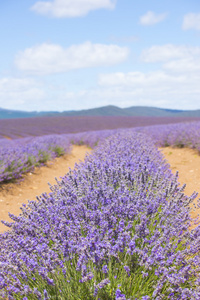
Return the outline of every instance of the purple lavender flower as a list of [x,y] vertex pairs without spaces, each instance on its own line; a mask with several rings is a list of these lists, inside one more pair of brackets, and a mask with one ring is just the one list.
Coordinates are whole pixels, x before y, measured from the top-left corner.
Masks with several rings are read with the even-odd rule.
[[42,296],[40,292],[39,292],[37,288],[34,288],[34,293],[38,298],[38,300],[42,300]]
[[98,293],[98,287],[96,285],[94,291],[93,296],[96,297]]
[[126,300],[126,299],[125,295],[121,293],[120,289],[117,289],[115,295],[116,296],[115,299],[118,300]]
[[48,300],[49,299],[48,294],[46,289],[45,288],[43,292],[44,296],[44,300]]
[[130,276],[130,270],[129,266],[124,266],[124,268],[128,275]]
[[102,289],[103,288],[110,283],[110,280],[107,278],[103,280],[97,285],[98,289]]
[[83,283],[84,282],[86,282],[92,279],[94,276],[92,272],[89,272],[86,276],[82,277],[83,278],[79,281]]
[[105,264],[102,268],[103,273],[107,274],[108,272],[108,266],[106,265]]
[[149,273],[148,275],[148,272],[146,272],[142,271],[141,274],[142,272],[142,276],[143,278],[148,277]]

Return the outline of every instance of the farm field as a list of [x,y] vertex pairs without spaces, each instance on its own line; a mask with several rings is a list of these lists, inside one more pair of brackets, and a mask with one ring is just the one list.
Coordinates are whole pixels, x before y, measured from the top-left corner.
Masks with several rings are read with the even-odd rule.
[[[182,163],[187,160],[200,159],[192,154],[199,151],[199,122],[179,124],[161,125],[136,128],[79,133],[72,135],[59,135],[58,145],[60,154],[69,153],[71,145],[87,145],[95,149],[89,156],[52,187],[50,194],[44,194],[39,197],[37,202],[32,201],[22,207],[22,213],[19,217],[9,214],[14,223],[4,222],[11,230],[0,235],[1,248],[0,252],[2,274],[0,278],[1,290],[0,295],[5,298],[17,299],[135,299],[147,300],[152,299],[199,299],[200,293],[199,285],[200,279],[200,226],[194,225],[190,214],[190,208],[194,204],[199,205],[195,194],[185,193],[179,182],[179,178],[173,174],[157,147],[170,146],[183,148],[187,147],[192,149],[178,149],[186,151]],[[16,149],[26,149],[28,142],[31,146],[33,139],[29,139],[4,142],[10,152]],[[37,149],[41,149],[42,141],[46,141],[48,146],[45,151],[52,149],[51,136],[43,136]],[[167,147],[163,150],[172,167],[170,160],[177,149]],[[16,178],[24,175],[19,173]],[[197,164],[196,160],[192,163]]]
[[182,122],[199,121],[199,118],[189,117],[140,117],[96,116],[79,116],[75,117],[39,117],[35,118],[15,119],[8,119],[10,120],[2,119],[0,121],[0,138],[15,139],[25,137],[58,134],[78,133],[80,132],[102,130],[113,129],[126,128],[130,128],[142,126],[147,126],[152,125],[178,123]]
[[150,137],[155,145],[162,147],[169,146],[181,148],[184,147],[195,149],[200,152],[200,122],[196,121],[192,122],[146,126],[142,127],[124,128],[81,132],[72,134],[62,134],[46,135],[35,137],[29,137],[11,140],[5,139],[0,139],[0,182],[9,182],[9,181],[21,178],[23,174],[32,170],[37,166],[41,165],[54,158],[70,152],[71,145],[86,145],[89,147],[93,148],[106,138],[117,133],[123,133],[127,132],[132,133],[138,132],[143,133]]

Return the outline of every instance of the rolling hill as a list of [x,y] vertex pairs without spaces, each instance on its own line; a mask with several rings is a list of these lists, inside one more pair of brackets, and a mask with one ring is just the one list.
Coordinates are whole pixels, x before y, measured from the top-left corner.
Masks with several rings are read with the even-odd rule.
[[32,112],[13,110],[4,109],[0,108],[0,119],[26,118],[32,117],[51,116],[131,116],[164,117],[195,117],[200,118],[200,110],[178,110],[158,108],[154,107],[140,106],[134,106],[126,108],[122,108],[111,105],[95,108],[82,110],[78,110],[58,112],[46,111],[38,112],[34,111]]

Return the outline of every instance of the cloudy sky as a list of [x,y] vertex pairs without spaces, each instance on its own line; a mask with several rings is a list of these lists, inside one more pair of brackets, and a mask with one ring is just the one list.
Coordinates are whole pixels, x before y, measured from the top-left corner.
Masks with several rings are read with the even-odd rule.
[[200,109],[200,0],[169,0],[165,1],[155,0],[48,0],[43,1],[31,0],[2,0],[0,4],[0,107],[6,109],[59,111],[84,109],[108,105],[116,105],[120,107],[126,107],[140,105],[176,109]]

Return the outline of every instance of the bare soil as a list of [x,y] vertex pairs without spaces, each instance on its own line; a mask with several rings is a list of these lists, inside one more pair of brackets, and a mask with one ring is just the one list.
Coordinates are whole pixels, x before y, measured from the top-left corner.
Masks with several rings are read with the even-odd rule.
[[[188,196],[192,196],[193,192],[197,192],[198,194],[197,198],[194,200],[194,204],[197,205],[197,200],[199,199],[200,195],[200,156],[197,150],[186,148],[177,148],[167,147],[165,148],[160,148],[159,150],[163,153],[165,158],[170,165],[171,169],[174,174],[178,171],[179,175],[179,179],[178,180],[181,185],[186,184],[186,189],[185,187],[184,193]],[[196,209],[195,208],[193,204],[191,207],[192,208],[191,215],[195,219],[200,213],[200,208]],[[192,228],[194,227],[193,225]]]
[[[34,171],[24,175],[24,180],[18,183],[12,183],[0,185],[0,220],[12,221],[8,215],[9,212],[15,215],[19,215],[21,212],[20,207],[29,200],[36,200],[36,196],[38,196],[45,192],[49,194],[50,190],[48,183],[52,185],[56,184],[55,177],[59,180],[61,176],[62,178],[69,170],[69,168],[73,168],[75,164],[79,162],[84,160],[86,153],[90,153],[92,149],[90,149],[85,146],[73,146],[71,154],[67,154],[63,156],[48,162],[46,166],[36,167]],[[3,232],[10,229],[4,225],[0,222],[0,232]]]

